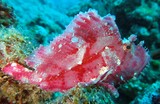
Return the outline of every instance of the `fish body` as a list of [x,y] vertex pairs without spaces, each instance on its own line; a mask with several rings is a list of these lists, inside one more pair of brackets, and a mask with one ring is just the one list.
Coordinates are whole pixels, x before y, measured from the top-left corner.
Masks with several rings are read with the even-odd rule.
[[95,10],[90,10],[84,13],[79,13],[69,25],[66,29],[63,34],[57,37],[47,46],[41,46],[30,56],[26,60],[26,64],[30,67],[36,70],[30,70],[22,65],[16,63],[10,63],[3,68],[3,72],[4,72],[12,76],[17,80],[19,80],[25,83],[30,83],[35,84],[39,86],[43,89],[51,91],[65,91],[75,86],[79,83],[84,83],[87,85],[92,84],[96,84],[100,83],[101,84],[106,83],[112,86],[116,86],[130,79],[134,76],[140,73],[148,62],[149,58],[148,52],[143,48],[143,42],[141,42],[137,45],[133,42],[136,41],[136,36],[132,35],[127,39],[122,40],[117,26],[115,22],[115,17],[109,14],[104,17],[100,17]]

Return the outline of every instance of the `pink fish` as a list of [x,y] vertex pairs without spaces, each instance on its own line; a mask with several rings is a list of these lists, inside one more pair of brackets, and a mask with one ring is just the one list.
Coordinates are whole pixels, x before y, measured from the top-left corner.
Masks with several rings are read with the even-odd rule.
[[97,84],[105,86],[115,95],[118,95],[117,90],[113,87],[125,82],[130,79],[136,75],[138,75],[149,61],[150,56],[149,56],[147,51],[143,47],[143,40],[137,45],[133,42],[136,41],[136,36],[132,35],[127,39],[122,40],[117,27],[115,23],[115,17],[109,14],[104,17],[100,17],[95,10],[90,10],[85,13],[79,13],[70,24],[66,29],[63,34],[55,39],[47,46],[41,46],[37,49],[33,55],[29,56],[26,60],[27,65],[36,70],[30,70],[22,65],[15,62],[9,64],[3,68],[3,72],[4,72],[12,76],[17,80],[19,80],[25,83],[30,83],[38,85],[40,88],[51,91],[65,91],[75,86],[80,83],[87,85],[92,84]]

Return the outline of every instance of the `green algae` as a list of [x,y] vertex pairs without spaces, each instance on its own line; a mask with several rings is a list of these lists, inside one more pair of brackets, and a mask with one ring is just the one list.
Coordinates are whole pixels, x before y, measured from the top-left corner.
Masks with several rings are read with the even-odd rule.
[[33,48],[31,44],[27,38],[26,38],[19,33],[16,29],[12,28],[1,28],[0,31],[0,68],[2,68],[6,65],[11,62],[25,63],[24,60],[32,51],[31,51]]
[[106,88],[95,86],[91,85],[93,86],[81,87],[83,86],[76,86],[76,87],[71,89],[64,94],[59,97],[55,100],[54,101],[52,100],[45,103],[47,104],[115,104],[114,99],[105,89]]

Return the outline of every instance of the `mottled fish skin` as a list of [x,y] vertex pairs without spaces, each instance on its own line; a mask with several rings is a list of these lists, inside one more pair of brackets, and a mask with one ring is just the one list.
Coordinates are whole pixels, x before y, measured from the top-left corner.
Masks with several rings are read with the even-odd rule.
[[149,56],[147,51],[143,47],[143,42],[137,45],[133,44],[136,39],[136,35],[132,35],[127,39],[122,40],[119,33],[117,26],[115,23],[115,17],[111,15],[107,15],[104,17],[100,17],[95,10],[90,10],[84,13],[79,13],[69,25],[61,36],[59,36],[55,39],[47,46],[40,46],[31,56],[26,59],[26,64],[30,67],[34,68],[36,70],[29,70],[21,65],[17,63],[11,63],[2,69],[6,73],[13,76],[16,80],[20,80],[20,81],[39,85],[43,89],[51,91],[64,91],[69,89],[77,85],[78,83],[93,84],[105,85],[109,87],[114,94],[113,88],[115,90],[112,86],[116,86],[128,80],[134,76],[140,73],[145,66],[149,60]]

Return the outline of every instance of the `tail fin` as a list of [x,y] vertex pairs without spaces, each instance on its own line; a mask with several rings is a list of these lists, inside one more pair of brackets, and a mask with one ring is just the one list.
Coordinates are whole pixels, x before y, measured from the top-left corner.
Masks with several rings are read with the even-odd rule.
[[8,74],[12,76],[17,80],[19,80],[25,83],[31,82],[29,81],[31,76],[33,72],[33,71],[28,69],[21,65],[17,63],[12,63],[7,65],[2,69],[3,72]]

